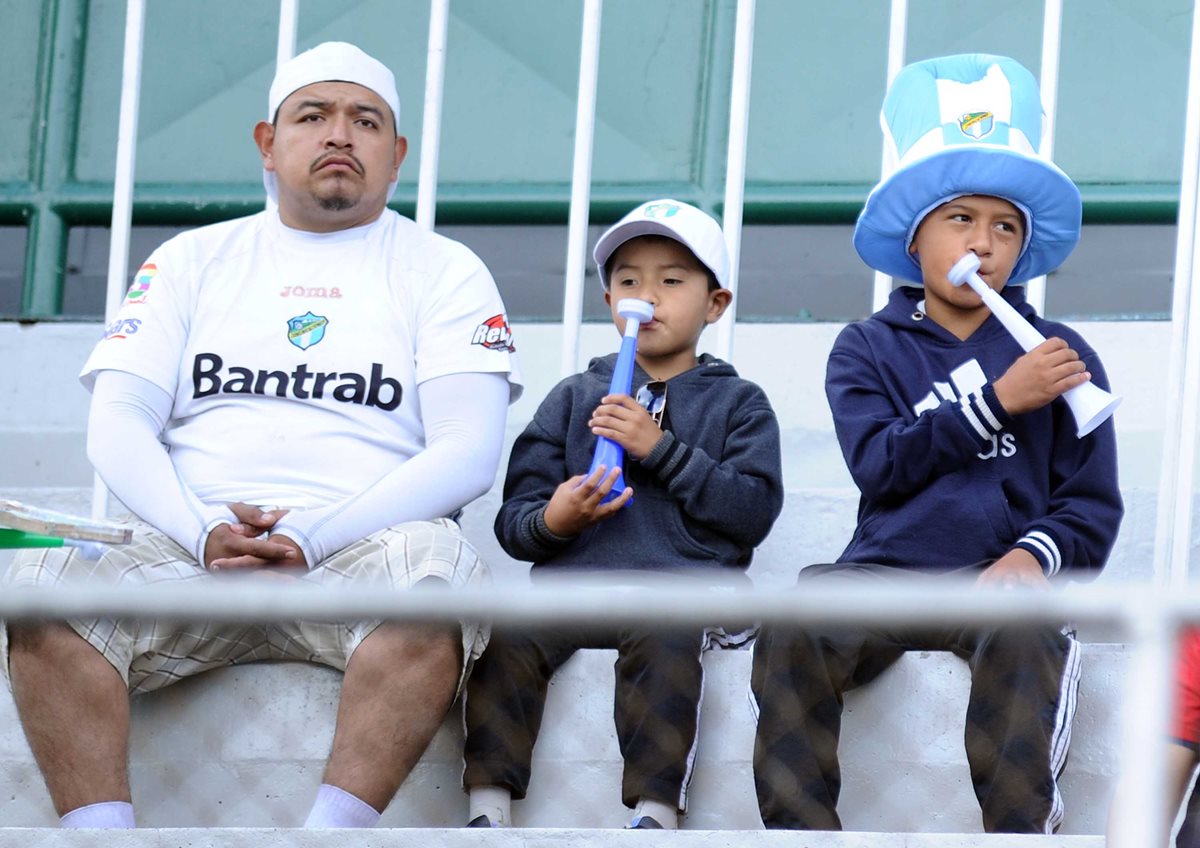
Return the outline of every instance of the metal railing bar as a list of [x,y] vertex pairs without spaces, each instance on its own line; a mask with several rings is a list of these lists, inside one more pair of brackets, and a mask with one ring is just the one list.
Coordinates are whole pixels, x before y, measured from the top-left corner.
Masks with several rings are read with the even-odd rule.
[[738,0],[732,67],[729,125],[722,225],[730,261],[728,287],[734,294],[732,302],[718,324],[716,354],[721,359],[732,361],[735,328],[738,303],[737,295],[740,265],[749,115],[753,53],[756,0]]
[[1186,582],[1189,570],[1197,409],[1200,393],[1200,339],[1193,330],[1200,325],[1200,293],[1193,284],[1200,257],[1196,255],[1198,223],[1197,204],[1200,197],[1200,0],[1193,3],[1193,12],[1177,237],[1174,261],[1172,312],[1172,338],[1165,398],[1166,403],[1158,493],[1154,562],[1154,575],[1159,582],[1179,587]]
[[444,88],[449,9],[449,0],[431,0],[420,158],[415,221],[424,228],[432,230],[435,224],[436,206],[438,190],[438,174]]
[[579,355],[582,302],[586,263],[596,98],[598,79],[599,49],[602,14],[602,0],[584,0],[575,131],[575,140],[568,223],[568,239],[564,293],[563,326],[560,372],[564,377],[576,372]]

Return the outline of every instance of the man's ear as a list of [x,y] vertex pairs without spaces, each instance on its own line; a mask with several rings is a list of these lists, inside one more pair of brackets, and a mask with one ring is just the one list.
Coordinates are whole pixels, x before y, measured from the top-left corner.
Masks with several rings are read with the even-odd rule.
[[270,122],[260,121],[254,126],[253,137],[262,159],[264,170],[274,171],[273,158],[273,147],[275,128]]
[[706,317],[706,324],[712,324],[719,320],[731,303],[733,295],[731,291],[723,288],[719,288],[709,293],[709,302]]
[[395,181],[398,177],[399,170],[407,155],[408,149],[408,142],[406,137],[398,135],[395,142],[394,159],[394,166],[391,179]]

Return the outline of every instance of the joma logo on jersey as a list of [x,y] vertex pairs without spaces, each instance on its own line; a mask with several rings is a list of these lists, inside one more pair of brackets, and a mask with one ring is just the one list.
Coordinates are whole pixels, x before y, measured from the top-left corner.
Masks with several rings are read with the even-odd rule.
[[[972,359],[951,371],[949,383],[935,381],[933,390],[913,406],[914,414],[918,416],[924,411],[936,409],[946,400],[959,405],[969,420],[979,421],[980,405],[984,403],[980,392],[988,381],[977,359]],[[985,460],[1001,457],[1007,458],[1016,454],[1017,450],[1014,434],[1006,432],[991,435],[981,423],[973,426],[983,429],[979,438],[990,439],[990,448],[977,454],[978,458]],[[1000,429],[998,422],[994,429]]]
[[491,350],[514,352],[515,348],[513,341],[513,335],[504,315],[499,313],[476,327],[470,344],[479,345]]
[[306,364],[297,365],[291,372],[259,370],[238,366],[225,367],[222,357],[214,353],[200,353],[195,356],[193,368],[193,397],[198,399],[219,394],[248,394],[320,400],[328,396],[336,401],[376,407],[386,411],[395,410],[401,404],[402,388],[398,380],[384,376],[382,363],[372,363],[370,378],[355,372],[310,372]]
[[343,297],[339,287],[334,287],[330,288],[322,287],[285,286],[278,295],[283,298],[292,297],[325,298],[339,299]]

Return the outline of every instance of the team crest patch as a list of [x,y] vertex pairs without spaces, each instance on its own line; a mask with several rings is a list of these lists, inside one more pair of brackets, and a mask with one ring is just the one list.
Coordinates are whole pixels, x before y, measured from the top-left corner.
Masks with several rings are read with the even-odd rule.
[[155,264],[146,264],[140,268],[126,296],[125,303],[130,304],[140,304],[146,301],[149,289],[158,271]]
[[680,209],[678,205],[671,203],[657,203],[646,206],[643,212],[644,217],[649,218],[666,218],[674,216]]
[[494,316],[477,326],[472,337],[471,344],[480,345],[489,350],[515,352],[512,332],[503,313]]
[[289,342],[300,349],[305,350],[323,340],[328,322],[327,316],[318,316],[309,311],[303,315],[291,318],[287,323],[287,337]]
[[994,128],[994,114],[989,111],[964,113],[959,119],[959,128],[964,135],[978,140],[986,137],[991,134]]

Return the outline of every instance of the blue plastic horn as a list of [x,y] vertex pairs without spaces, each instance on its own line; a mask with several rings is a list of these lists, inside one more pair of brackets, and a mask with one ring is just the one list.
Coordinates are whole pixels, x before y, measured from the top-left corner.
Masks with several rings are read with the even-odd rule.
[[[654,305],[632,297],[618,300],[617,313],[626,320],[621,346],[610,383],[609,394],[631,394],[633,373],[637,347],[637,335],[641,324],[653,318]],[[616,442],[602,436],[597,439],[593,460],[588,472],[589,476],[602,464],[610,471],[615,467],[620,472],[610,491],[601,502],[606,503],[620,496],[625,488],[623,473],[624,448]]]

